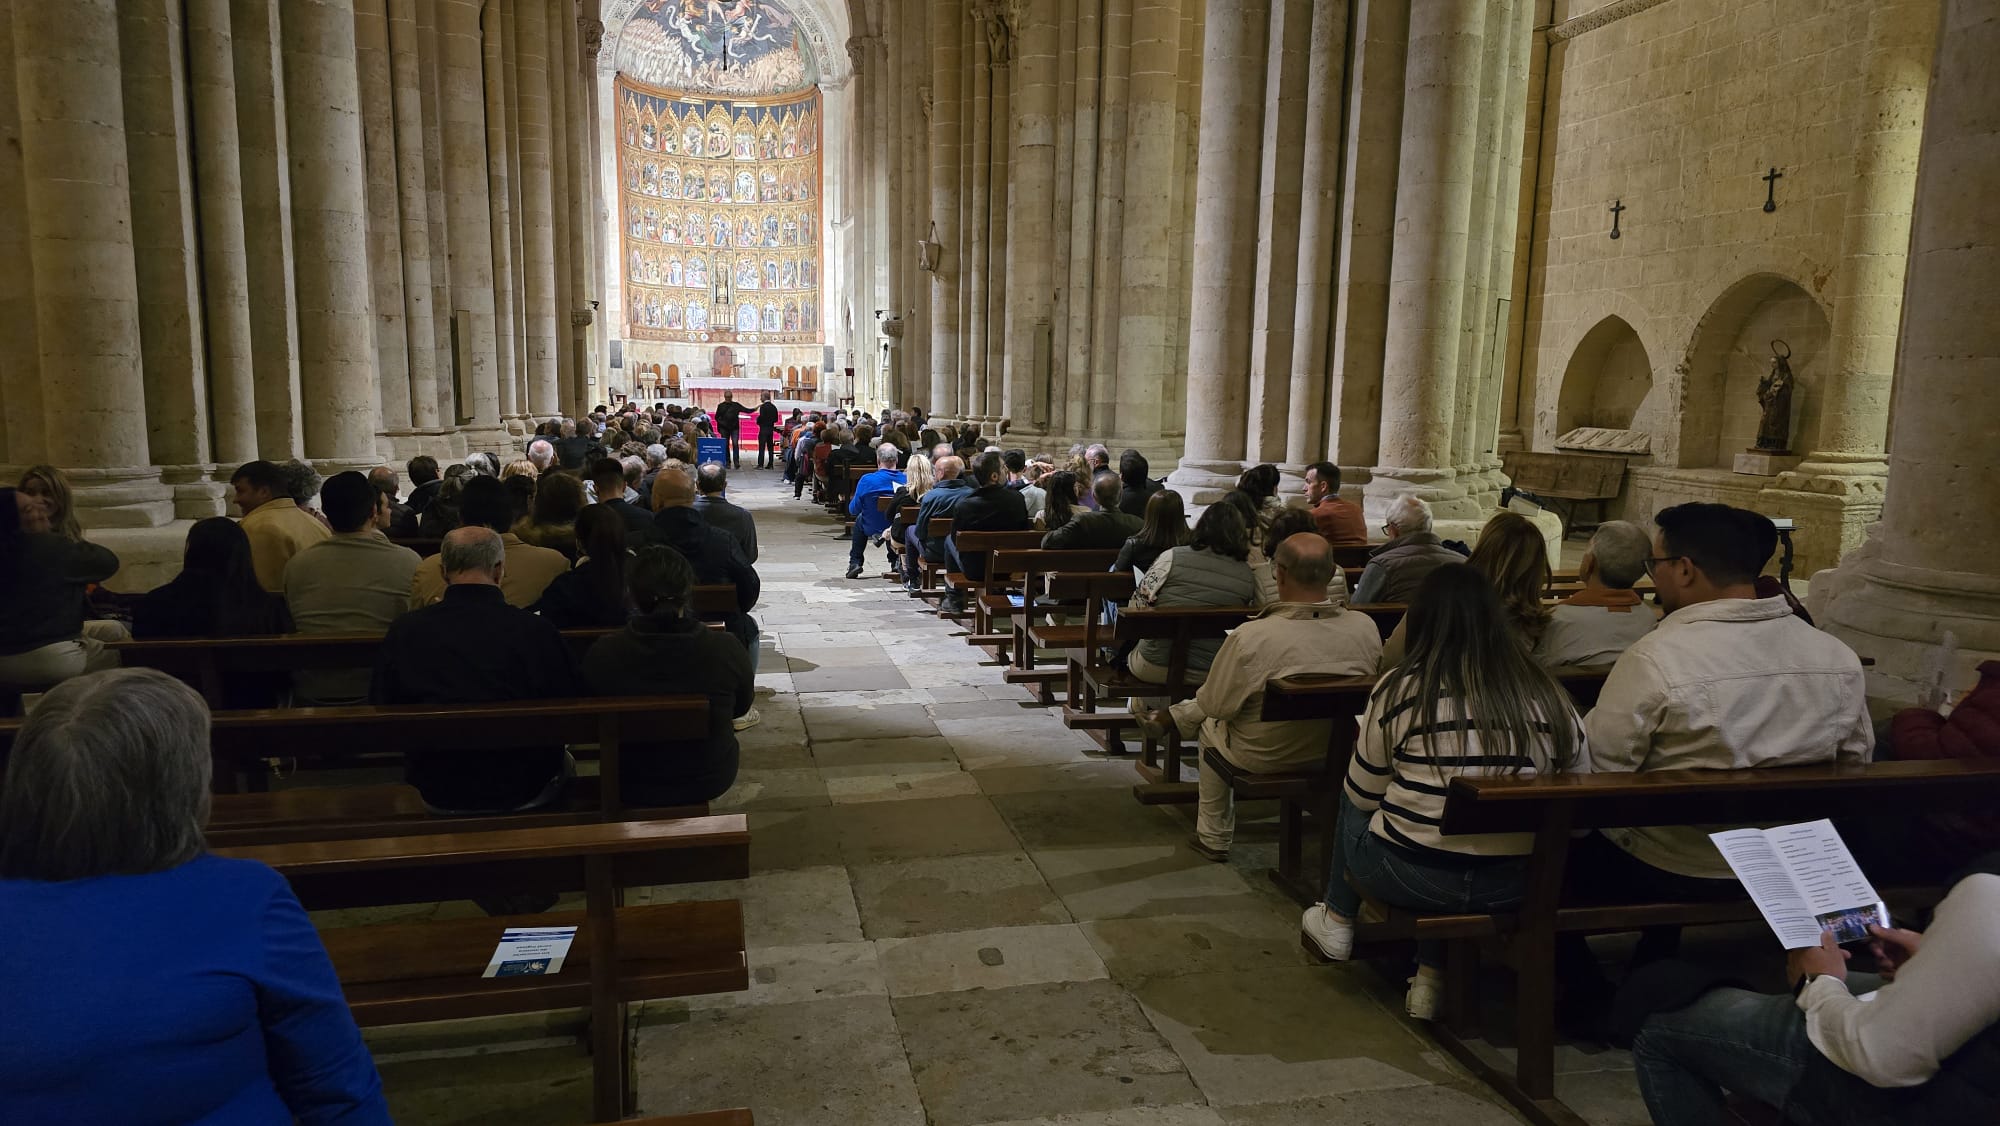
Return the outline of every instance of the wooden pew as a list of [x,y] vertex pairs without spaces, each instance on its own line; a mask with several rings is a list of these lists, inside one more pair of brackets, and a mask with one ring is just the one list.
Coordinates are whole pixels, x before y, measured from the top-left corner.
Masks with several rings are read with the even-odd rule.
[[1047,575],[1044,583],[1050,599],[1082,606],[1083,622],[1058,625],[1037,622],[1030,625],[1029,640],[1037,648],[1061,651],[1064,655],[1065,698],[1062,716],[1066,727],[1088,732],[1114,754],[1120,750],[1116,730],[1134,723],[1130,712],[1104,713],[1097,711],[1095,697],[1086,690],[1085,671],[1101,663],[1100,651],[1112,643],[1113,630],[1103,611],[1107,603],[1122,605],[1131,598],[1136,586],[1136,576],[1128,572],[1060,572]]
[[1019,598],[1019,606],[1010,602],[1008,609],[1011,627],[1012,660],[1002,676],[1007,683],[1031,686],[1043,705],[1053,704],[1051,685],[1066,679],[1065,668],[1036,668],[1036,645],[1029,635],[1032,624],[1053,613],[1072,614],[1082,609],[1080,601],[1065,602],[1048,597],[1046,579],[1049,574],[1065,572],[1107,572],[1119,553],[1114,550],[1057,550],[1036,548],[1028,550],[1004,550],[993,553],[991,565],[1018,576],[1021,593],[1008,598]]
[[[1489,915],[1422,916],[1392,910],[1383,922],[1358,926],[1357,943],[1429,936],[1453,941],[1450,993],[1462,1011],[1476,970],[1473,940],[1497,935],[1507,937],[1516,969],[1515,1002],[1517,1065],[1511,1075],[1486,1063],[1443,1022],[1432,1033],[1467,1066],[1535,1122],[1570,1123],[1581,1121],[1554,1096],[1555,941],[1557,934],[1626,931],[1654,925],[1694,925],[1755,920],[1761,916],[1750,901],[1566,906],[1561,901],[1564,867],[1574,831],[1660,825],[1781,823],[1832,818],[1990,809],[2000,797],[2000,761],[1943,760],[1843,766],[1778,767],[1730,771],[1665,771],[1640,774],[1569,775],[1547,778],[1454,778],[1449,787],[1442,829],[1445,834],[1523,832],[1535,835],[1525,901],[1517,912]],[[1940,889],[1907,889],[1927,901]],[[1901,899],[1903,889],[1877,888],[1890,899]]]
[[[927,602],[938,602],[949,588],[944,581],[949,572],[949,565],[920,557],[919,568],[919,597]],[[932,518],[926,530],[930,539],[948,539],[952,533],[953,521],[949,516]]]
[[[615,1120],[627,1110],[626,1069],[629,1047],[622,1006],[627,1002],[747,989],[748,976],[741,905],[737,901],[619,906],[623,888],[746,877],[749,833],[743,815],[671,821],[626,822],[505,831],[256,846],[217,850],[224,855],[264,862],[284,874],[308,910],[445,900],[496,894],[585,892],[585,911],[335,928],[320,933],[357,1023],[372,1026],[586,1007],[591,1015],[594,1115]],[[554,975],[483,978],[482,971],[506,926],[578,926],[563,972]]]
[[[946,577],[947,587],[967,596],[967,611],[972,619],[972,631],[967,643],[977,645],[995,643],[987,617],[986,595],[1004,593],[1004,589],[993,577],[986,557],[996,550],[1038,548],[1043,533],[1032,529],[1013,531],[970,531],[954,532],[952,540],[960,562],[979,560],[986,578],[974,580],[959,572],[949,572]],[[947,615],[955,620],[963,620],[965,614]],[[1004,642],[1006,634],[997,639]]]

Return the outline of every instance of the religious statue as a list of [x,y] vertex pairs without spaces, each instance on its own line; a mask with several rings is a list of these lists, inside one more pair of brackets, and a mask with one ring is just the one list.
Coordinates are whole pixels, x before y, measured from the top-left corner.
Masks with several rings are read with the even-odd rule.
[[1771,347],[1774,358],[1770,371],[1759,380],[1757,396],[1762,412],[1756,440],[1755,452],[1789,454],[1792,397],[1795,379],[1788,362],[1791,355],[1790,346],[1781,340],[1772,340]]

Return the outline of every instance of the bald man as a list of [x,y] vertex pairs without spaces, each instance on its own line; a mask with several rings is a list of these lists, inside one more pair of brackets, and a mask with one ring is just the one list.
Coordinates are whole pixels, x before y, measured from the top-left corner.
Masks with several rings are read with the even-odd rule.
[[664,468],[653,482],[654,527],[659,541],[679,551],[693,567],[696,585],[733,585],[737,591],[738,610],[724,619],[726,628],[748,647],[754,667],[758,652],[759,628],[748,612],[756,605],[761,591],[760,578],[733,535],[708,523],[694,507],[696,485],[683,469]]
[[921,560],[948,565],[949,553],[945,537],[932,535],[929,530],[932,520],[950,518],[955,508],[973,492],[964,475],[965,463],[961,458],[949,452],[948,447],[940,447],[948,451],[934,461],[935,484],[919,501],[917,517],[905,531],[906,550],[902,556],[905,568],[904,582],[907,590],[914,592],[920,589]]
[[[1322,761],[1334,720],[1270,721],[1261,720],[1264,684],[1272,678],[1310,674],[1344,676],[1373,675],[1383,646],[1374,620],[1328,598],[1328,587],[1336,571],[1331,546],[1317,533],[1298,533],[1280,542],[1271,562],[1279,599],[1229,635],[1215,657],[1207,679],[1193,698],[1174,705],[1168,713],[1146,712],[1145,724],[1158,735],[1168,721],[1177,725],[1182,737],[1216,749],[1230,763],[1249,772],[1282,772]],[[1191,848],[1209,860],[1226,861],[1234,834],[1233,793],[1218,773],[1204,763],[1200,767],[1197,824]]]

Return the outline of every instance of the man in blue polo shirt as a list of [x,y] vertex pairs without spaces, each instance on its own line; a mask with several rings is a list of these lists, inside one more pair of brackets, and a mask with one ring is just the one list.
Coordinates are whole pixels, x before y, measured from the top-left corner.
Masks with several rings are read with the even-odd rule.
[[864,551],[869,540],[883,535],[890,522],[889,514],[878,509],[877,498],[893,495],[905,482],[904,474],[897,469],[901,452],[892,444],[885,442],[876,448],[877,469],[859,479],[849,504],[849,513],[855,517],[848,568],[845,578],[854,579],[862,575]]

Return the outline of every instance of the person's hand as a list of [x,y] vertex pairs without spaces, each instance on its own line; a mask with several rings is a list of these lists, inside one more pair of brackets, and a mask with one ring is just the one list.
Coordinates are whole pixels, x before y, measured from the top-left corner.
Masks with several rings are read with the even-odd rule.
[[49,508],[40,498],[16,491],[14,495],[18,516],[18,525],[22,533],[44,533],[51,530]]
[[1897,971],[1915,956],[1922,942],[1922,934],[1908,930],[1870,925],[1868,929],[1871,936],[1870,948],[1878,962],[1881,976],[1888,980],[1893,980]]
[[1807,975],[1831,976],[1844,982],[1847,970],[1848,952],[1840,948],[1830,930],[1822,933],[1820,946],[1787,951],[1787,979],[1795,984]]

